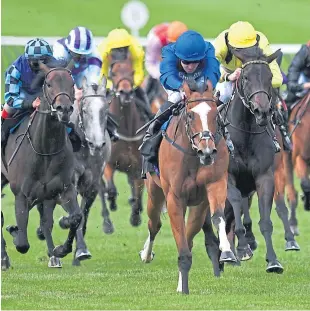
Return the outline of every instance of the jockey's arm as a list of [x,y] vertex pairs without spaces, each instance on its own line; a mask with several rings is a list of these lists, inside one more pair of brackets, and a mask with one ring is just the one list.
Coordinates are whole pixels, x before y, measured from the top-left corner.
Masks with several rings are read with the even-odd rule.
[[145,66],[147,71],[150,75],[151,77],[155,79],[159,79],[160,75],[160,69],[159,71],[160,62],[160,60],[159,62],[161,52],[162,44],[158,38],[154,35],[153,35],[148,38],[148,39],[146,47],[145,62]]
[[6,72],[5,81],[5,89],[4,100],[5,104],[3,105],[2,116],[4,119],[10,116],[18,109],[28,109],[32,108],[32,104],[34,98],[28,97],[26,93],[22,96],[21,93],[22,82],[20,78],[21,74],[13,64]]
[[299,84],[298,81],[300,75],[303,69],[304,68],[308,53],[308,47],[304,44],[294,57],[288,69],[288,88],[291,92],[295,93],[296,92],[300,92],[304,90],[304,86],[303,84]]

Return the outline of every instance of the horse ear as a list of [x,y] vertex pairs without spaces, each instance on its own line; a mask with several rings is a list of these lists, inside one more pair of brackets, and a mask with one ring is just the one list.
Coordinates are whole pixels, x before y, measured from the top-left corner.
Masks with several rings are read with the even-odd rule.
[[278,49],[277,51],[267,57],[267,62],[270,63],[274,60],[278,58],[282,53],[281,49]]
[[106,77],[103,75],[101,80],[99,89],[100,93],[106,93],[106,89],[107,81]]
[[187,98],[189,98],[189,97],[191,93],[190,87],[189,86],[186,80],[183,84],[183,89]]
[[241,54],[243,53],[235,49],[231,48],[230,50],[233,55],[240,60],[241,60],[242,64],[244,61],[244,56]]

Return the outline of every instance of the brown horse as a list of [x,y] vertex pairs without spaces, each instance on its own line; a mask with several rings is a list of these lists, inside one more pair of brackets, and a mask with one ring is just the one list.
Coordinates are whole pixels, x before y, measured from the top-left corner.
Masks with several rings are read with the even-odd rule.
[[132,193],[132,196],[129,201],[131,205],[132,209],[130,221],[133,226],[137,226],[141,224],[142,201],[142,195],[144,183],[140,177],[142,165],[142,159],[138,148],[141,143],[145,133],[137,135],[134,133],[145,123],[135,103],[134,89],[133,87],[134,75],[131,60],[127,59],[128,60],[112,62],[111,69],[111,77],[113,85],[113,90],[115,94],[110,105],[110,111],[118,121],[119,125],[119,134],[120,140],[112,144],[111,156],[109,161],[105,168],[104,175],[107,185],[108,200],[110,201],[110,210],[117,210],[116,199],[117,191],[113,180],[115,169],[127,174]]
[[289,200],[291,204],[291,225],[297,227],[296,211],[295,210],[297,204],[293,204],[297,202],[296,193],[293,188],[292,178],[293,174],[291,169],[294,168],[297,176],[301,181],[301,187],[304,193],[303,200],[305,210],[310,211],[310,180],[309,176],[310,172],[310,91],[293,107],[289,120],[289,129],[290,129],[293,146],[292,157],[292,166],[288,158],[288,186],[291,196]]
[[[193,246],[193,238],[201,229],[203,225],[212,227],[211,218],[219,233],[221,255],[217,259],[217,266],[221,262],[229,262],[236,260],[231,250],[225,231],[225,224],[224,211],[227,192],[227,173],[229,157],[225,141],[217,124],[218,113],[216,104],[211,91],[207,91],[202,94],[190,91],[186,84],[185,91],[187,98],[185,105],[178,116],[173,116],[169,126],[159,149],[159,165],[160,177],[148,174],[146,182],[148,193],[147,211],[149,218],[148,226],[149,236],[145,243],[144,248],[140,253],[141,261],[150,262],[154,255],[152,248],[155,237],[159,231],[161,226],[160,218],[162,205],[166,199],[168,212],[172,229],[178,250],[179,281],[177,291],[188,294],[188,275],[192,262],[191,250]],[[185,227],[185,215],[187,206],[191,206],[187,223]],[[208,84],[208,90],[212,89],[212,85]]]

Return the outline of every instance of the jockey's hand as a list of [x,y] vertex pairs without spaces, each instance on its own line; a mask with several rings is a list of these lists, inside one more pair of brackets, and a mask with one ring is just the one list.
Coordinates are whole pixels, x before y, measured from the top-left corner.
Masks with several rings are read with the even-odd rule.
[[82,90],[76,87],[76,85],[74,85],[75,93],[75,100],[79,102],[81,99],[83,94]]
[[306,90],[310,89],[310,82],[307,82],[303,84],[303,88]]
[[33,109],[34,107],[35,109],[39,107],[40,103],[41,103],[39,98],[38,97],[33,101],[32,105]]
[[228,76],[228,80],[231,81],[236,81],[239,77],[241,73],[241,68],[237,68],[234,72],[229,75]]

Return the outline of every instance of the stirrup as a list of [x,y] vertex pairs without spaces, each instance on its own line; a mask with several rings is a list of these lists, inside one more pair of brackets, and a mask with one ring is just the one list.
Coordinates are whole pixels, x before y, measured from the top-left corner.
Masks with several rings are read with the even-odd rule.
[[278,141],[274,138],[273,141],[275,148],[276,148],[275,153],[279,153],[281,151],[281,147]]

